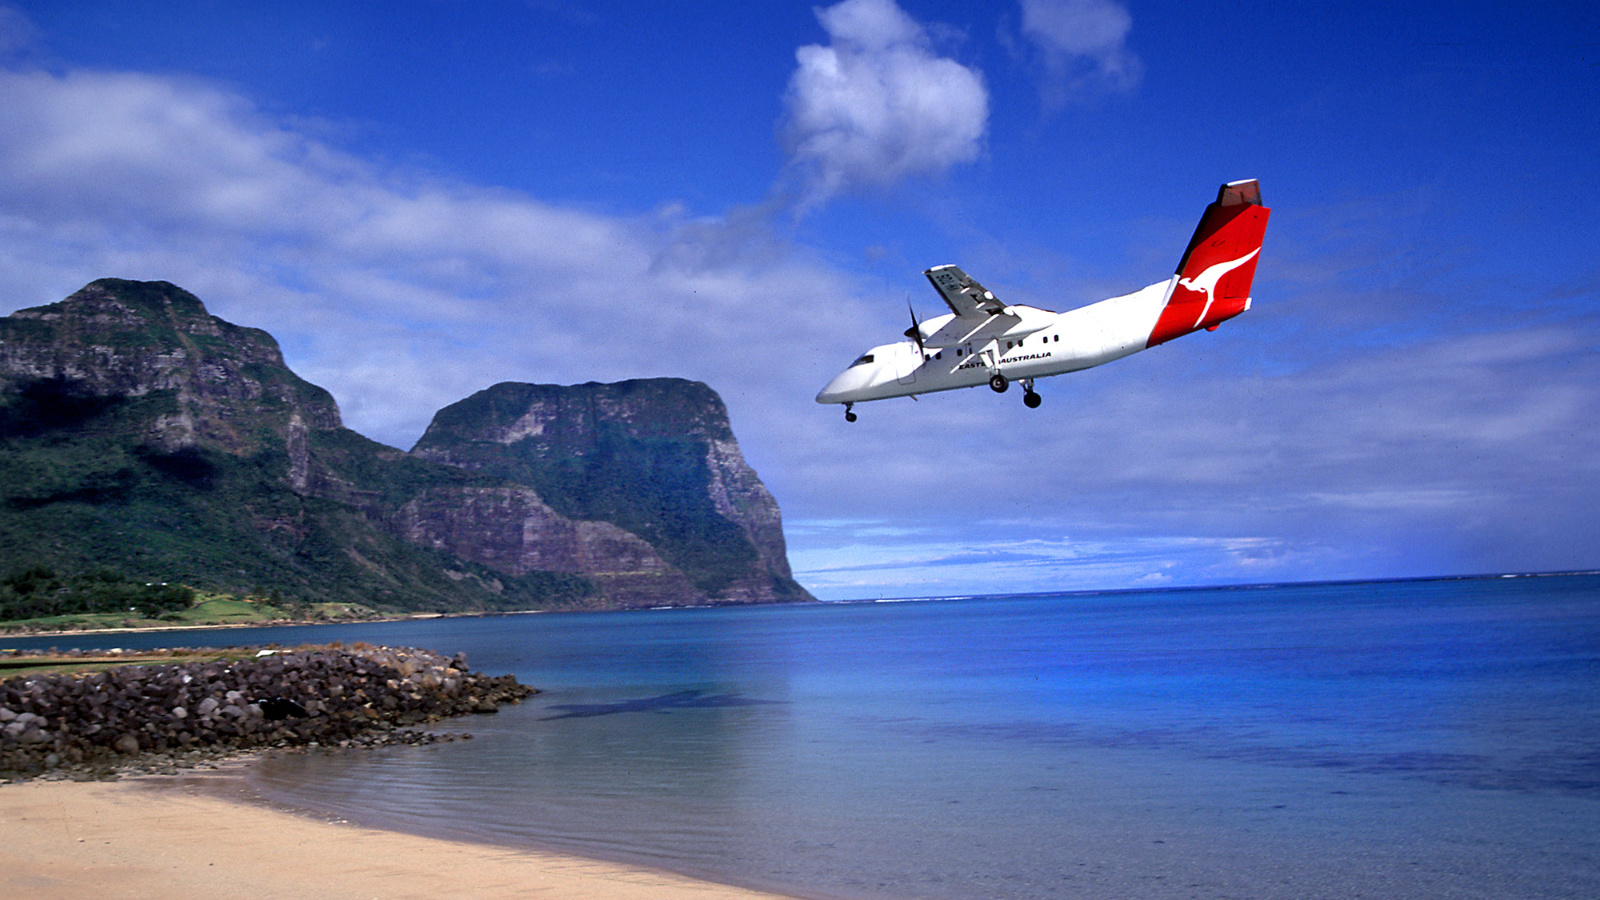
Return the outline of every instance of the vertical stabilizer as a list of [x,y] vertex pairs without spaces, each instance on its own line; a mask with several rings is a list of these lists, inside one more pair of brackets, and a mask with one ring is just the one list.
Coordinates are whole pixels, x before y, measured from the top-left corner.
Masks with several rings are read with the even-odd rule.
[[1202,328],[1214,329],[1218,324],[1243,312],[1250,304],[1250,291],[1270,210],[1261,204],[1259,184],[1255,179],[1222,185],[1217,200],[1207,207],[1178,267],[1167,302],[1145,346],[1150,347]]

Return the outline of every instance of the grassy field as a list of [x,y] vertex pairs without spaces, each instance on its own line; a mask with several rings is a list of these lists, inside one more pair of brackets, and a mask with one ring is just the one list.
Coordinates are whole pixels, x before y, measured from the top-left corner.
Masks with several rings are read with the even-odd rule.
[[291,609],[276,605],[263,598],[243,598],[222,594],[197,592],[195,602],[187,609],[165,613],[159,618],[147,618],[132,610],[114,613],[89,613],[0,621],[0,633],[129,629],[268,624],[278,622],[325,621],[352,621],[376,618],[380,615],[372,608],[353,603],[339,602],[314,603]]
[[216,595],[202,595],[195,604],[187,610],[176,614],[177,619],[190,624],[247,624],[261,621],[291,618],[290,613],[265,601],[238,598]]

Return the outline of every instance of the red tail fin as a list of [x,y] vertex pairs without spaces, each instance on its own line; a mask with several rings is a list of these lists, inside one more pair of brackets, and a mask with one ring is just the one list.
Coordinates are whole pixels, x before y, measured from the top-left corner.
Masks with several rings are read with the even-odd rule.
[[1217,201],[1208,206],[1178,266],[1176,283],[1147,343],[1147,348],[1202,328],[1214,329],[1218,324],[1243,312],[1250,304],[1250,290],[1270,210],[1261,205],[1258,181],[1248,180],[1222,185]]

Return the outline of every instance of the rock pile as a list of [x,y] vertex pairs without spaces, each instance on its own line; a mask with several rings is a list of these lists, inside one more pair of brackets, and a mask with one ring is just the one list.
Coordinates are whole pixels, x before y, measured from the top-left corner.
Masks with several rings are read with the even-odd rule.
[[126,665],[90,674],[19,676],[0,682],[0,778],[20,778],[54,771],[78,777],[103,777],[142,763],[144,769],[186,765],[250,750],[273,747],[366,745],[394,741],[416,742],[431,739],[426,733],[400,729],[467,713],[495,712],[501,703],[516,702],[536,692],[509,676],[491,677],[470,672],[461,656],[449,659],[427,650],[354,646],[265,651],[253,659],[150,665]]

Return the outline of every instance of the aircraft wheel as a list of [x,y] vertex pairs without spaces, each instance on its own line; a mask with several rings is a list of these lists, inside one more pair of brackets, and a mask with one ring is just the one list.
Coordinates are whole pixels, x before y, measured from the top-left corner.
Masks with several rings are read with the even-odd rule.
[[1037,392],[1030,391],[1025,394],[1024,399],[1025,406],[1031,409],[1039,407],[1042,401],[1041,397]]
[[852,411],[847,411],[845,414],[845,421],[852,423],[857,421],[857,415]]
[[997,393],[1003,393],[1009,388],[1009,382],[1005,376],[997,373],[991,376],[989,380],[989,386]]

